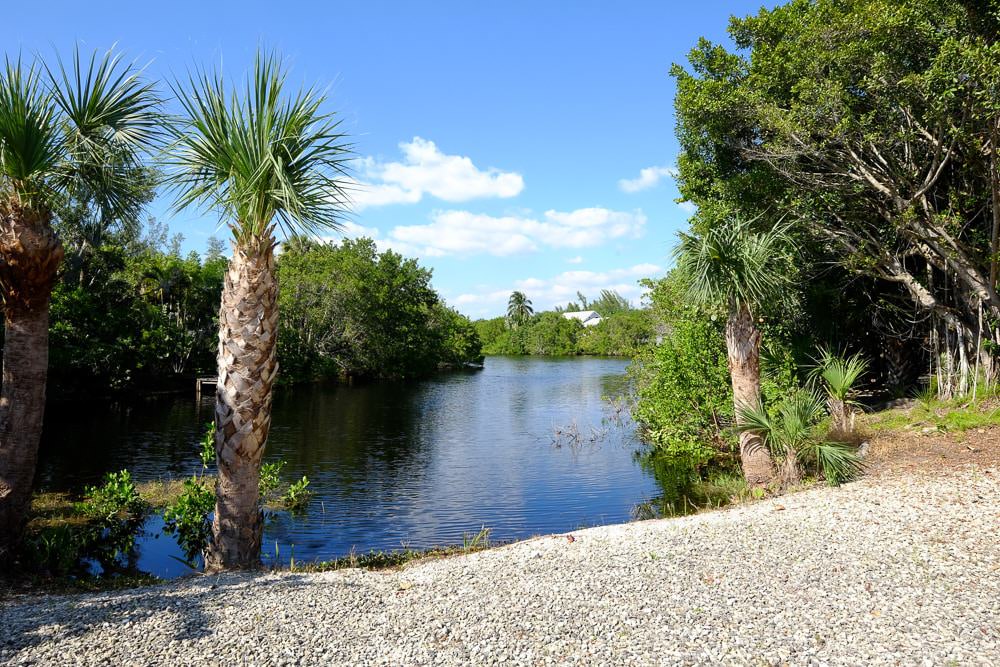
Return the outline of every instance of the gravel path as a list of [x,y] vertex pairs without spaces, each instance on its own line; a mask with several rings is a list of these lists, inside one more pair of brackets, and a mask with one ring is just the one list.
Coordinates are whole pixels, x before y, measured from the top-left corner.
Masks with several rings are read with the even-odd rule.
[[933,475],[882,475],[837,489],[823,488],[733,509],[684,518],[610,526],[532,540],[467,556],[413,564],[401,571],[203,577],[146,589],[90,595],[20,598],[0,602],[0,664],[220,664],[616,664],[923,664],[1000,665],[1000,468],[968,467]]

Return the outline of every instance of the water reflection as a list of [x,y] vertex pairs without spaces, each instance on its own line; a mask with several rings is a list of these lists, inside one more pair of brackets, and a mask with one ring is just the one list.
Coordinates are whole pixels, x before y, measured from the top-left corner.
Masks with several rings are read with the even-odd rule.
[[[272,432],[266,459],[286,459],[285,477],[292,480],[307,475],[316,494],[306,514],[275,513],[265,527],[265,553],[294,554],[296,560],[330,559],[354,551],[453,544],[485,525],[493,529],[492,539],[507,540],[629,519],[633,506],[660,494],[652,471],[644,470],[633,457],[636,444],[628,429],[610,429],[598,445],[574,450],[552,447],[552,433],[556,427],[574,423],[581,429],[602,428],[607,411],[602,398],[622,391],[625,360],[585,358],[552,359],[489,357],[482,372],[446,374],[421,383],[299,387],[283,390],[275,397]],[[38,480],[46,489],[75,490],[98,481],[104,472],[128,468],[138,481],[189,475],[200,469],[197,454],[202,423],[211,417],[211,398],[198,403],[187,397],[163,397],[124,406],[52,406],[46,427]],[[163,563],[166,538],[141,541],[142,559]]]

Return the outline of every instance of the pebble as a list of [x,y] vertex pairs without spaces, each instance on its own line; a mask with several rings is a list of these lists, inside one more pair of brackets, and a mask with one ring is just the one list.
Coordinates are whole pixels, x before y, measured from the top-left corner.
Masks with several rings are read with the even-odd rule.
[[359,571],[199,576],[134,590],[67,596],[17,596],[0,601],[0,663],[12,665],[186,665],[190,664],[361,665],[575,664],[670,665],[748,664],[797,665],[1000,664],[1000,469],[971,467],[935,474],[882,474],[837,489],[819,488],[776,499],[688,517],[601,527],[574,532],[574,543],[557,534],[464,556],[414,563],[399,571]]

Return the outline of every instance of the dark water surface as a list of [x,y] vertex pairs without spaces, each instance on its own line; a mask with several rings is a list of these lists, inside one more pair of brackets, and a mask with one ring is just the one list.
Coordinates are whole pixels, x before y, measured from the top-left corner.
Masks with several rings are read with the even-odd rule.
[[[458,543],[484,526],[492,529],[491,539],[507,540],[628,520],[633,506],[658,494],[656,483],[632,458],[638,446],[631,430],[608,424],[609,408],[603,397],[619,396],[624,388],[625,359],[488,357],[483,370],[445,374],[424,382],[405,384],[378,383],[355,386],[305,386],[281,390],[275,397],[273,423],[266,460],[286,459],[283,477],[291,481],[307,474],[315,496],[305,514],[274,513],[265,525],[264,558],[274,558],[276,541],[282,562],[293,552],[297,561],[323,560],[373,549],[419,548]],[[193,396],[159,398],[114,406],[53,406],[46,425],[38,481],[45,490],[76,490],[99,481],[105,472],[127,468],[138,481],[190,475],[202,469],[197,456],[202,425],[212,417],[212,396],[195,403]],[[152,518],[140,543],[139,567],[165,577],[185,571],[171,556],[181,554],[170,537],[155,538],[161,520]],[[558,429],[581,435],[575,447],[565,435],[560,446],[552,442]]]

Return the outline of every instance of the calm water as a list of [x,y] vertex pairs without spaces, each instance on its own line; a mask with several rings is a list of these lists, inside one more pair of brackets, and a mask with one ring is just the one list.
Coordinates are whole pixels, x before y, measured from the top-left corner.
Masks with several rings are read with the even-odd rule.
[[[453,544],[484,526],[492,529],[491,539],[505,540],[628,520],[633,506],[658,494],[656,483],[632,458],[637,446],[631,430],[607,424],[608,406],[602,398],[622,393],[626,360],[589,358],[526,358],[488,357],[483,370],[446,374],[421,383],[299,387],[283,390],[276,396],[267,459],[286,459],[285,479],[307,476],[316,495],[305,514],[274,513],[265,526],[264,557],[273,557],[277,541],[282,561],[294,550],[296,560],[330,559],[350,552]],[[98,481],[105,472],[127,468],[137,480],[184,476],[201,470],[197,455],[202,425],[212,417],[212,398],[195,402],[193,396],[161,398],[112,407],[54,405],[45,429],[38,484],[48,490],[73,490]],[[139,567],[164,576],[183,573],[184,567],[170,557],[181,553],[169,537],[154,538],[160,519],[153,518],[140,545]],[[577,446],[554,444],[554,432],[574,428],[582,436]]]

